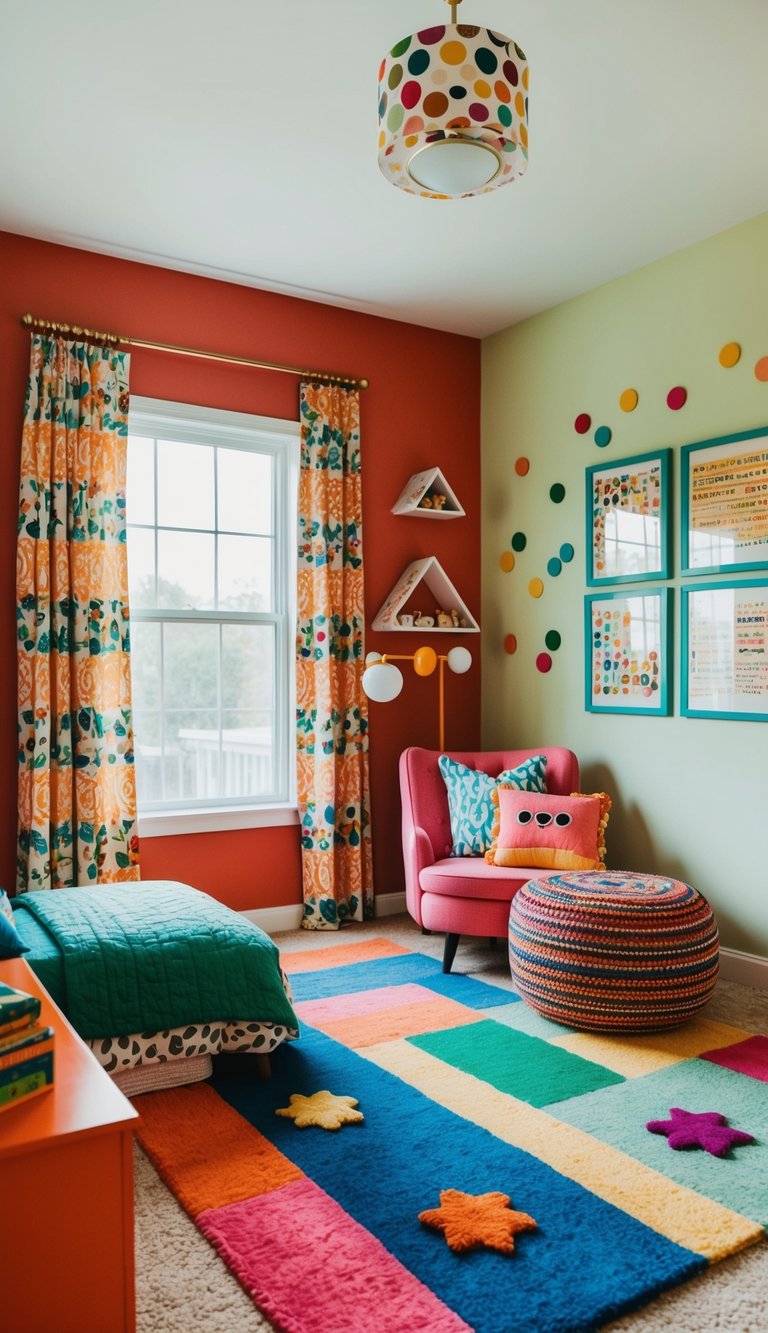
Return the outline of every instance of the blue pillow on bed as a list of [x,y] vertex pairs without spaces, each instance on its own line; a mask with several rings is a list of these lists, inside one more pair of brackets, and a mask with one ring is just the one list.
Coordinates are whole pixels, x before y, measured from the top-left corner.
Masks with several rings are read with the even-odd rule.
[[16,929],[14,921],[13,910],[7,893],[0,889],[0,960],[19,956],[30,950],[23,942]]

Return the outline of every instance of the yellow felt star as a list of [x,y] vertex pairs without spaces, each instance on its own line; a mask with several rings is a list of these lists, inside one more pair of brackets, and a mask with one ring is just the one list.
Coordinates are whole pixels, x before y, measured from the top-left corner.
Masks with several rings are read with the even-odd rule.
[[452,1250],[458,1252],[484,1246],[510,1254],[514,1252],[514,1234],[534,1229],[538,1224],[529,1215],[510,1209],[510,1197],[497,1191],[478,1195],[467,1194],[457,1190],[450,1189],[440,1192],[440,1207],[419,1213],[420,1222],[444,1232],[447,1243]]
[[276,1115],[293,1119],[297,1128],[316,1126],[329,1130],[338,1130],[343,1124],[361,1122],[365,1118],[361,1112],[351,1109],[359,1104],[357,1099],[347,1096],[338,1096],[325,1089],[308,1096],[297,1094],[291,1094],[289,1107],[277,1109]]

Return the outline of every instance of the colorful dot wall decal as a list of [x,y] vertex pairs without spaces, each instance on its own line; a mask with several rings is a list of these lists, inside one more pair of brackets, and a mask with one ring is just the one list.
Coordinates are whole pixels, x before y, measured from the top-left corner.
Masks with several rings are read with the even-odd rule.
[[754,375],[757,380],[763,382],[768,382],[768,356],[764,356],[757,361],[754,368]]
[[586,434],[589,430],[591,426],[591,418],[589,414],[585,413],[581,413],[576,418],[574,422],[574,428],[577,433],[582,434]]
[[551,670],[552,664],[552,659],[549,653],[543,652],[536,657],[536,666],[539,672],[546,674]]
[[514,464],[516,474],[522,477],[528,474],[530,466],[529,460],[524,457],[519,457]]
[[505,636],[503,644],[505,652],[511,655],[515,653],[517,648],[517,640],[515,634],[509,634]]
[[721,365],[726,368],[730,368],[737,364],[741,356],[741,345],[735,342],[731,342],[724,345],[720,350],[718,359]]
[[666,401],[669,408],[675,411],[680,410],[685,404],[687,400],[687,390],[682,386],[674,386],[668,393]]
[[596,429],[594,437],[595,443],[598,447],[603,448],[609,444],[612,437],[612,433],[609,427],[605,426],[601,426]]
[[525,549],[527,543],[527,539],[524,533],[520,531],[514,533],[511,539],[511,545],[514,551],[521,552]]
[[553,503],[560,504],[565,497],[566,491],[564,486],[560,483],[554,483],[550,489],[549,495]]
[[534,598],[538,598],[542,596],[544,588],[543,581],[539,578],[534,578],[530,580],[528,587],[529,594]]
[[556,630],[549,630],[545,636],[545,643],[547,648],[551,651],[556,651],[560,646],[562,641],[560,633]]
[[507,573],[512,571],[515,566],[515,555],[510,551],[504,551],[499,559],[500,568]]
[[563,563],[570,563],[574,556],[574,548],[572,544],[568,543],[564,543],[560,548],[559,554],[560,558]]
[[627,388],[621,394],[619,400],[619,405],[622,411],[628,413],[634,411],[638,403],[638,394],[635,389]]
[[552,557],[547,564],[547,572],[552,577],[557,577],[561,573],[562,565],[560,559],[556,557]]

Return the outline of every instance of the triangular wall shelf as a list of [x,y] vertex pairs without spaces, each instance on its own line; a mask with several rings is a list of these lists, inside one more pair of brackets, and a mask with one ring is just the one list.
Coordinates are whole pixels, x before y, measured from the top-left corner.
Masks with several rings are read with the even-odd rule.
[[[439,469],[435,467],[416,474],[411,477],[392,509],[393,514],[442,519],[448,519],[464,516],[465,512],[456,495]],[[421,507],[425,497],[430,498],[436,494],[445,498],[443,508]]]
[[[435,556],[428,556],[413,562],[406,568],[372,622],[372,628],[377,631],[429,632],[458,633],[470,633],[479,632],[480,627],[449,579]],[[425,604],[425,614],[433,615],[436,607],[449,613],[454,609],[467,623],[465,627],[428,627],[413,625],[406,626],[399,623],[398,615],[422,581],[431,594],[430,601]]]

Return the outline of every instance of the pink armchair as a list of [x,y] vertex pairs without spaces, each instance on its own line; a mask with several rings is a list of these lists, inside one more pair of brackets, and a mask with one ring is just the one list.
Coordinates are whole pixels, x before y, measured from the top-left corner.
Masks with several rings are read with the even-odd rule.
[[[402,753],[399,768],[402,805],[402,827],[407,909],[414,920],[427,931],[446,932],[443,972],[450,972],[460,935],[507,938],[510,903],[517,890],[530,879],[552,873],[542,868],[509,868],[492,866],[481,857],[451,857],[452,840],[446,787],[438,766],[439,752],[411,746]],[[447,752],[456,761],[494,776],[539,753],[547,757],[546,780],[548,793],[568,794],[579,790],[579,767],[575,754],[562,747],[543,747],[536,749],[489,752]]]

